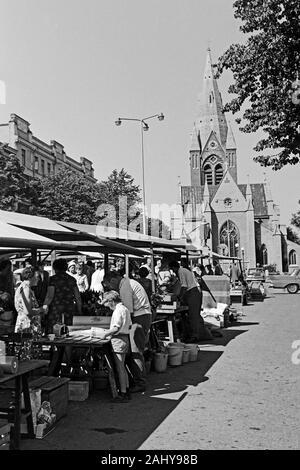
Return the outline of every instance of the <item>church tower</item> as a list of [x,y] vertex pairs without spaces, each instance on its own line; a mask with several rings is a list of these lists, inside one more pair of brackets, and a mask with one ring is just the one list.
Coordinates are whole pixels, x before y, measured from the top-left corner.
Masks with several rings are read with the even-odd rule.
[[191,186],[201,186],[204,190],[205,182],[210,186],[218,186],[221,182],[227,166],[234,180],[237,180],[236,144],[231,127],[228,126],[223,109],[222,99],[214,73],[214,68],[211,56],[211,52],[208,48],[202,87],[198,102],[198,113],[192,134],[190,149],[190,159],[191,181]]

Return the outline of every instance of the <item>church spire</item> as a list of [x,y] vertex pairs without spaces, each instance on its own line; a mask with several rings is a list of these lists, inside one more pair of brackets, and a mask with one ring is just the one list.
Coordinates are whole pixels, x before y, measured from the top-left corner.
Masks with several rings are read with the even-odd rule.
[[222,99],[214,73],[214,68],[211,56],[210,47],[207,51],[207,55],[203,81],[202,91],[199,98],[199,108],[198,125],[200,132],[200,138],[204,147],[212,131],[214,131],[217,136],[219,141],[224,149],[226,146],[226,141],[228,128],[225,116],[223,112],[223,108]]
[[226,143],[226,149],[230,150],[235,149],[237,148],[234,136],[230,122],[229,120],[228,122],[228,129]]
[[193,132],[192,130],[191,138],[190,151],[198,151],[202,152],[201,145],[200,137],[198,131],[197,131],[195,123],[194,122]]

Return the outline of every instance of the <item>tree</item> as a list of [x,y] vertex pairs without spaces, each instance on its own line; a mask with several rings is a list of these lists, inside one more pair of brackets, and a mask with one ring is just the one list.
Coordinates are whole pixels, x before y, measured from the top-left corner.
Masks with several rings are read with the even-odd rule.
[[31,204],[35,204],[37,201],[37,193],[32,182],[28,179],[24,173],[24,170],[18,159],[15,155],[8,152],[5,145],[2,144],[0,151],[0,207],[2,210],[13,211],[17,211],[21,206],[25,207],[28,211]]
[[[238,95],[224,106],[224,111],[243,112],[244,125],[239,129],[247,134],[261,129],[266,133],[266,137],[260,140],[254,148],[255,152],[261,152],[253,158],[263,166],[271,166],[275,171],[288,164],[295,164],[299,162],[300,144],[300,81],[298,77],[300,53],[299,45],[300,35],[300,4],[299,0],[236,0],[233,5],[235,10],[234,16],[242,21],[241,31],[247,35],[246,44],[233,44],[220,58],[217,66],[218,76],[226,69],[233,71],[234,83],[230,86],[228,92]],[[266,149],[276,149],[276,152],[265,154]],[[237,118],[236,122],[241,123],[241,118]]]
[[86,179],[84,175],[81,175],[67,168],[62,168],[57,174],[49,176],[35,182],[36,188],[39,195],[39,203],[36,209],[36,214],[42,216],[48,217],[55,220],[62,220],[70,222],[92,224],[96,222],[96,211],[98,203],[99,193],[97,184],[91,182]]
[[98,215],[107,214],[100,216],[100,220],[105,218],[105,224],[119,227],[119,221],[121,224],[122,228],[127,229],[130,222],[139,216],[140,211],[137,206],[141,202],[139,186],[134,184],[134,178],[126,172],[124,168],[119,171],[115,169],[112,171],[107,180],[101,181],[98,186],[99,194],[98,205],[110,205],[115,212],[112,214],[108,214],[108,211],[98,211]]
[[48,217],[55,220],[62,220],[75,223],[96,224],[101,217],[97,216],[97,208],[103,204],[109,205],[116,210],[118,217],[119,207],[119,196],[127,196],[129,205],[139,201],[139,187],[134,184],[134,179],[123,169],[119,172],[115,169],[108,178],[108,179],[98,183],[91,182],[83,175],[77,173],[68,168],[64,167],[57,174],[45,177],[41,180],[36,180],[34,184],[38,195],[38,202],[35,213],[38,215]]

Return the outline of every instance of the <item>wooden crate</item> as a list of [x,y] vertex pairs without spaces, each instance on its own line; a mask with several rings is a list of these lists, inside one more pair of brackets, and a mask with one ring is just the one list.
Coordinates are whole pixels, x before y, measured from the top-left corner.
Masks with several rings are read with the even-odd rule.
[[69,390],[69,385],[70,379],[66,378],[60,377],[43,376],[30,382],[30,389],[41,389],[41,401],[49,401],[52,409],[56,416],[56,421],[67,415],[68,408]]
[[70,381],[69,384],[69,400],[74,401],[83,401],[87,399],[89,395],[89,382],[87,381]]

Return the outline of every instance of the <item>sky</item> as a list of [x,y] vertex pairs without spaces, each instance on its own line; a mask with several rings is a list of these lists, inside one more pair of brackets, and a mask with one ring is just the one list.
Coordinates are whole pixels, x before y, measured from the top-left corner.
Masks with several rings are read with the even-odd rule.
[[[142,184],[141,155],[141,138],[139,124],[135,122],[123,122],[119,128],[113,123],[118,117],[143,118],[163,111],[165,121],[149,120],[149,132],[144,133],[146,203],[178,203],[178,176],[184,186],[190,184],[188,163],[190,135],[197,112],[197,98],[201,89],[207,46],[211,48],[213,60],[217,60],[230,44],[245,41],[239,29],[239,21],[234,18],[232,0],[16,0],[0,0],[0,79],[6,84],[6,104],[0,104],[0,123],[8,122],[10,113],[16,113],[31,123],[31,129],[34,135],[47,142],[53,139],[63,144],[68,155],[76,159],[85,156],[93,161],[96,179],[106,179],[113,169],[125,168],[135,179],[138,184]],[[289,223],[291,214],[298,210],[300,166],[287,167],[277,172],[261,167],[251,159],[258,136],[240,133],[233,117],[230,117],[238,148],[238,183],[247,182],[248,176],[251,182],[262,182],[265,172],[270,181],[274,198],[280,205],[283,223]],[[226,72],[218,82],[225,103],[229,98],[227,91],[232,76]]]

